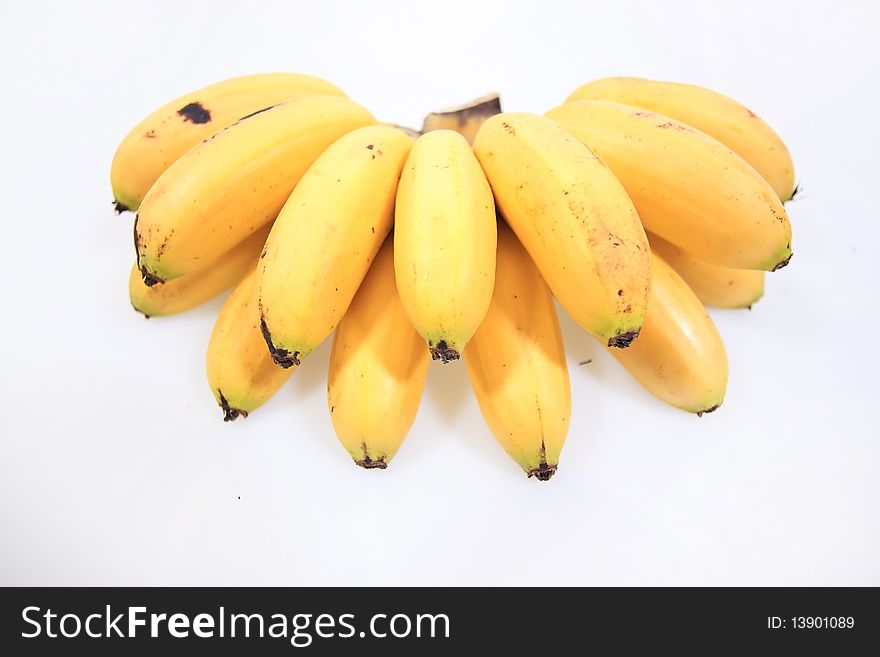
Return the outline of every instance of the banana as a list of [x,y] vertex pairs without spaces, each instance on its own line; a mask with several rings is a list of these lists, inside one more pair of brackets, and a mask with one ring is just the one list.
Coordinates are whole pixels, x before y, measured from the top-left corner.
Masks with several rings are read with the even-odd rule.
[[549,480],[557,469],[560,452],[567,435],[571,410],[570,384],[561,333],[552,296],[530,257],[504,222],[499,222],[496,281],[491,304],[483,322],[465,349],[465,361],[471,382],[484,418],[499,443],[527,474],[543,481]]
[[723,342],[706,310],[682,278],[666,262],[654,255],[653,278],[647,316],[639,339],[631,348],[624,350],[609,350],[646,389],[662,400],[681,409],[701,415],[716,410],[724,399],[728,375],[728,362]]
[[765,272],[761,271],[729,268],[717,266],[703,261],[671,243],[655,235],[649,234],[649,240],[652,251],[662,257],[684,280],[704,305],[722,308],[749,308],[763,296]]
[[335,332],[328,375],[328,405],[333,425],[339,439],[357,465],[367,469],[386,468],[405,438],[417,413],[429,364],[429,357],[422,338],[413,328],[400,301],[395,285],[392,242],[390,236],[377,256],[344,317]]
[[501,112],[500,97],[496,92],[474,100],[472,102],[428,114],[423,121],[422,133],[442,129],[454,130],[466,138],[468,142],[472,143],[482,123],[489,117]]
[[772,271],[787,264],[791,256],[791,227],[785,209],[773,189],[748,163],[715,139],[673,119],[634,107],[606,101],[575,101],[553,109],[546,115],[560,123],[594,151],[613,171],[632,199],[646,229],[682,247],[702,260],[726,267]]
[[496,240],[496,218],[492,192],[467,140],[456,131],[436,130],[425,134],[416,141],[408,158],[401,177],[396,200],[394,257],[397,288],[409,318],[428,344],[433,358],[445,363],[456,359],[481,322],[490,302],[494,283]]
[[554,121],[538,115],[522,113],[506,113],[493,116],[483,124],[474,142],[474,150],[490,183],[501,213],[531,256],[555,296],[576,322],[610,346],[627,347],[638,334],[646,313],[651,263],[647,239],[633,204],[612,172],[586,147]]
[[263,334],[275,362],[283,367],[295,365],[328,336],[343,316],[393,223],[395,195],[402,168],[414,140],[399,129],[384,125],[373,125],[353,131],[332,144],[306,172],[276,219],[258,268],[259,307]]
[[368,111],[344,97],[313,95],[297,98],[275,106],[238,122],[190,150],[167,169],[149,190],[136,216],[134,230],[139,267],[148,285],[175,279],[200,268],[275,218],[304,172],[328,145],[350,131],[376,122]]
[[794,166],[788,148],[776,132],[752,111],[726,95],[695,85],[627,77],[615,77],[592,81],[580,87],[569,96],[566,102],[581,100],[608,100],[639,107],[667,116],[689,125],[720,141],[753,166],[767,181],[782,201],[789,200],[795,192],[795,177]]
[[150,187],[167,168],[193,146],[247,115],[296,96],[309,93],[344,96],[342,91],[327,81],[308,75],[292,73],[268,73],[232,78],[189,93],[162,106],[140,122],[127,134],[116,151],[111,166],[111,183],[117,211],[136,210]]
[[147,286],[143,281],[141,273],[136,264],[132,268],[129,280],[129,290],[132,306],[146,317],[170,315],[186,311],[205,302],[238,283],[252,270],[262,250],[271,226],[265,226],[205,268],[172,281],[163,285]]
[[224,414],[224,421],[233,421],[240,416],[245,417],[271,398],[295,370],[278,368],[273,362],[267,351],[260,329],[257,297],[256,272],[255,267],[236,287],[224,304],[213,329],[207,350],[206,369],[209,385]]

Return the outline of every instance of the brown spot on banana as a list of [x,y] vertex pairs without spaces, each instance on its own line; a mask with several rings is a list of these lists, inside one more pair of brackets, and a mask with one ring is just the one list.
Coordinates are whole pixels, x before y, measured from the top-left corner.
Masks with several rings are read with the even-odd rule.
[[197,124],[204,124],[211,121],[211,112],[199,102],[194,102],[186,105],[178,110],[177,114],[182,117],[184,121],[188,121]]
[[136,214],[133,226],[133,235],[136,254],[137,266],[141,273],[144,284],[150,287],[165,282],[154,274],[147,270],[146,266],[141,264],[140,253],[143,245],[138,232],[138,221],[139,215]]

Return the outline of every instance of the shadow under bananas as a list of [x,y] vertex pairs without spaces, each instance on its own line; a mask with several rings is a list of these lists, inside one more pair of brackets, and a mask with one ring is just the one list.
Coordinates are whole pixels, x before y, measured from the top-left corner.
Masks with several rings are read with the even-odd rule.
[[426,384],[425,396],[431,397],[431,402],[436,408],[439,416],[448,424],[453,424],[460,413],[468,395],[472,394],[466,368],[462,360],[444,364],[435,361],[431,363]]
[[[312,394],[320,387],[326,394],[328,370],[334,334],[331,334],[316,348],[303,359],[301,364],[291,376],[289,386],[293,391],[294,397],[304,397]],[[290,390],[286,394],[291,395]]]
[[601,377],[608,366],[610,359],[597,339],[575,322],[563,308],[556,302],[557,313],[565,347],[568,364],[571,376],[576,376],[576,372],[580,370],[588,371],[592,376]]
[[[570,376],[572,381],[582,373],[615,395],[630,399],[637,399],[643,404],[666,410],[671,416],[686,416],[689,415],[660,402],[631,376],[622,365],[606,349],[597,339],[575,322],[557,302],[558,317],[565,347]],[[573,414],[577,413],[578,402],[573,389]]]
[[332,333],[305,358],[278,395],[284,405],[288,405],[296,409],[294,422],[291,428],[291,435],[300,441],[307,441],[310,447],[322,452],[321,458],[338,459],[340,463],[350,462],[343,449],[341,450],[333,428],[331,418],[327,406],[327,376],[334,335]]

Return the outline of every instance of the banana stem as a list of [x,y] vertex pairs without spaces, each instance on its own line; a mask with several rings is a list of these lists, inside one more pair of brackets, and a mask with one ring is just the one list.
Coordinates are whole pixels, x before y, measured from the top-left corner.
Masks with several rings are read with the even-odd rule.
[[471,143],[483,122],[491,116],[501,113],[500,95],[496,93],[491,93],[459,106],[452,107],[428,114],[423,121],[422,134],[433,130],[444,129],[453,130],[460,133]]

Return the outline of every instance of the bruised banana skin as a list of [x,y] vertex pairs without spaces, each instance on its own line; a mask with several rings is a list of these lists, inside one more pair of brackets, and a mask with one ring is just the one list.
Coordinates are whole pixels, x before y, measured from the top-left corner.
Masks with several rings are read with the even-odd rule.
[[489,180],[501,213],[531,256],[554,295],[577,323],[610,346],[624,348],[636,339],[645,316],[651,272],[651,259],[646,235],[632,202],[609,168],[585,146],[556,122],[543,116],[523,113],[504,113],[486,119],[475,139],[474,150]]
[[132,306],[146,317],[173,315],[196,307],[236,285],[252,270],[260,255],[271,226],[265,226],[203,269],[162,285],[148,286],[143,282],[142,274],[135,263],[132,268],[129,281],[129,290]]
[[791,199],[795,191],[795,169],[790,153],[784,142],[769,125],[748,108],[724,94],[695,85],[627,77],[612,77],[593,81],[581,86],[570,95],[566,102],[581,100],[607,100],[643,108],[675,119],[691,126],[724,144],[753,166],[770,185],[782,201]]
[[546,115],[557,121],[595,152],[616,175],[633,201],[646,230],[674,243],[703,260],[726,267],[772,271],[786,265],[791,257],[791,226],[785,210],[776,193],[752,166],[720,142],[679,121],[639,108],[606,101],[575,101],[550,110]]
[[389,237],[379,253],[335,333],[328,374],[328,406],[335,431],[341,443],[357,465],[366,469],[385,469],[403,442],[417,414],[430,359],[422,338],[412,327],[401,303],[396,289],[391,238]]
[[422,135],[414,145],[402,173],[395,206],[395,234],[394,257],[397,288],[406,311],[416,330],[423,336],[434,359],[444,363],[459,359],[462,350],[482,321],[491,299],[494,282],[497,233],[495,207],[491,189],[469,144],[463,136],[451,130],[435,130]]
[[258,268],[259,304],[262,330],[273,359],[282,367],[296,365],[327,337],[342,318],[393,223],[395,195],[402,168],[413,143],[413,138],[398,129],[387,125],[374,125],[355,130],[336,141],[317,159],[304,175],[275,221]]
[[654,275],[646,320],[639,340],[628,350],[609,350],[646,389],[660,399],[683,410],[701,415],[716,410],[724,400],[728,376],[728,362],[723,341],[703,305],[681,277],[665,261],[654,255]]
[[530,257],[507,226],[499,223],[496,283],[492,301],[483,323],[465,349],[465,364],[483,416],[498,442],[529,476],[548,481],[557,470],[560,452],[568,432],[571,410],[570,384],[563,343],[552,295]]
[[289,100],[238,122],[188,151],[161,175],[146,195],[136,217],[134,229],[138,263],[147,285],[169,281],[197,270],[274,219],[307,169],[328,146],[348,132],[376,122],[369,112],[345,97],[313,95]]
[[295,370],[279,368],[275,365],[267,351],[260,329],[256,281],[256,269],[252,268],[250,273],[238,284],[224,304],[213,329],[207,350],[206,367],[207,379],[213,393],[224,414],[224,421],[232,421],[240,417],[246,417],[273,396]]
[[699,259],[673,244],[655,235],[649,234],[649,240],[652,251],[664,259],[684,280],[704,305],[720,308],[749,308],[764,295],[765,272],[756,270],[734,269],[717,266]]
[[306,94],[345,95],[340,89],[325,80],[304,74],[290,73],[269,73],[244,76],[228,79],[189,93],[165,104],[138,123],[121,142],[111,164],[111,184],[117,211],[136,210],[151,186],[166,169],[192,147],[247,115],[296,96]]

